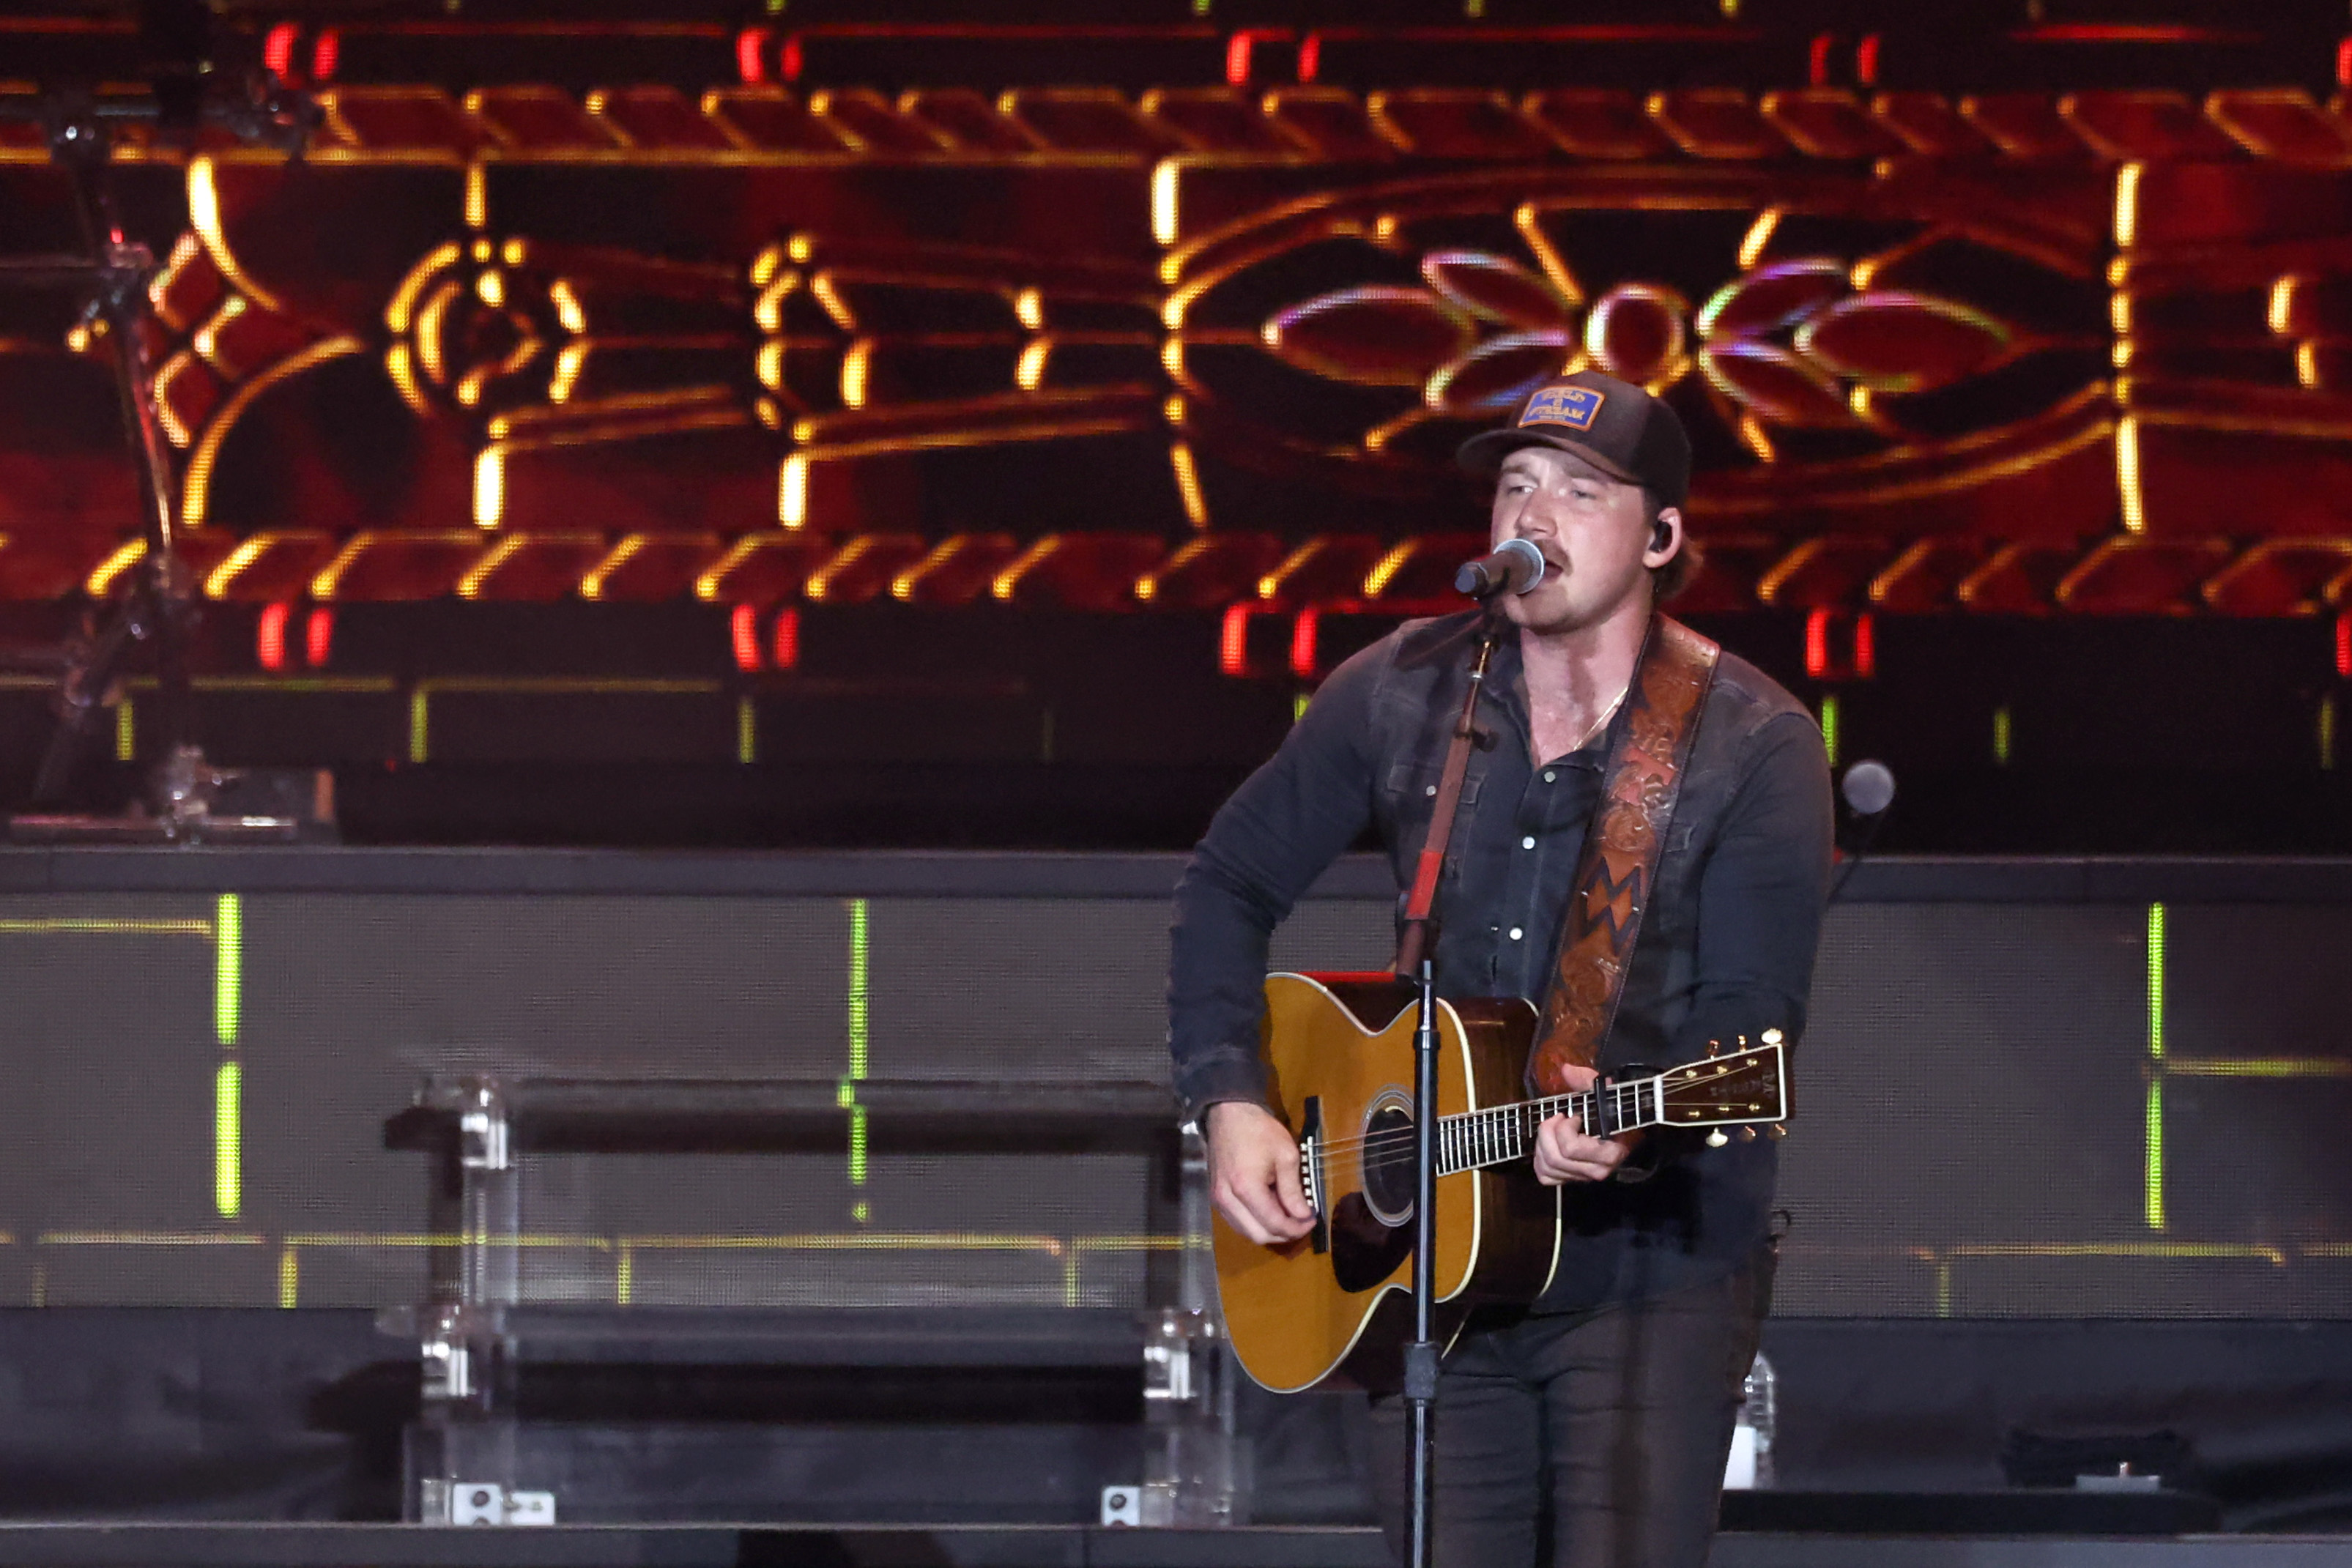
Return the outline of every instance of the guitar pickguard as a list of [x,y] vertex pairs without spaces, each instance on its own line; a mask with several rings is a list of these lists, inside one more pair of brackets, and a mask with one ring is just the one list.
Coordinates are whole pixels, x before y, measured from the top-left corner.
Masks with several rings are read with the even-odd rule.
[[1352,1294],[1372,1290],[1387,1280],[1412,1253],[1413,1239],[1412,1224],[1389,1226],[1374,1214],[1361,1193],[1350,1193],[1336,1205],[1330,1218],[1330,1266],[1339,1289]]

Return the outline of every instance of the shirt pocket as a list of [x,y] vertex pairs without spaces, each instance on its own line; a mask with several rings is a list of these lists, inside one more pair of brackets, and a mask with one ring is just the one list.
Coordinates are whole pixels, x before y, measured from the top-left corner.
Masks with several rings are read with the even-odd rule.
[[[1436,795],[1442,780],[1443,766],[1402,761],[1390,768],[1385,783],[1386,793],[1398,803],[1402,814],[1410,815],[1415,810],[1425,813],[1433,810]],[[1462,799],[1465,807],[1475,806],[1483,786],[1483,778],[1475,769],[1465,777]]]

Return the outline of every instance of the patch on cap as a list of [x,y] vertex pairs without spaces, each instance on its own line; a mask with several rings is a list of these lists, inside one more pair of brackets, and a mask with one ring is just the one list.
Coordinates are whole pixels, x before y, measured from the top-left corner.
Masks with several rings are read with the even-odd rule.
[[1541,423],[1561,425],[1589,434],[1607,394],[1586,386],[1556,386],[1544,388],[1532,396],[1517,423],[1520,427]]

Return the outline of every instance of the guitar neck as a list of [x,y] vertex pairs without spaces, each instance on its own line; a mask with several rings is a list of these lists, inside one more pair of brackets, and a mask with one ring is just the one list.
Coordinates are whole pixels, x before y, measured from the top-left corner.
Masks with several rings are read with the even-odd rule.
[[1439,1175],[1448,1175],[1503,1164],[1527,1155],[1540,1124],[1554,1115],[1573,1115],[1582,1127],[1606,1126],[1612,1134],[1662,1123],[1664,1074],[1619,1083],[1603,1084],[1588,1091],[1522,1102],[1440,1117],[1437,1129]]

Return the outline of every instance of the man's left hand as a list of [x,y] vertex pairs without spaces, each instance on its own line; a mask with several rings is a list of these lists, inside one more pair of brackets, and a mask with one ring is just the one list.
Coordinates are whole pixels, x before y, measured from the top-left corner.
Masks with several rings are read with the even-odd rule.
[[[1586,1134],[1576,1117],[1560,1113],[1545,1120],[1538,1128],[1532,1154],[1532,1164],[1538,1180],[1547,1186],[1605,1180],[1614,1175],[1638,1134],[1631,1134],[1607,1139]],[[1570,1087],[1578,1093],[1590,1089],[1599,1077],[1592,1069],[1571,1069]]]

